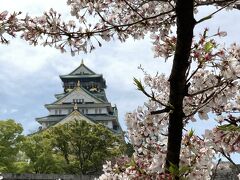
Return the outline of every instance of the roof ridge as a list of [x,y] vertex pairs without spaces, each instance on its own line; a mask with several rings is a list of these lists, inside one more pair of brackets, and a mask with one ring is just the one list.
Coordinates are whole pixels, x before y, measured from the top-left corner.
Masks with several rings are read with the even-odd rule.
[[90,69],[82,62],[80,65],[81,66],[79,66],[74,70],[70,73],[67,75],[76,75],[74,73],[82,67],[86,69],[86,70],[90,72],[90,74],[97,74],[95,72]]

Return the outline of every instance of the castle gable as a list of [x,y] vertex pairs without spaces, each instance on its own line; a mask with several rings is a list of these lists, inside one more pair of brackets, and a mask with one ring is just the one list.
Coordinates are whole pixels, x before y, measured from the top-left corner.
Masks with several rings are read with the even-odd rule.
[[60,124],[68,123],[72,121],[81,120],[86,121],[86,122],[91,124],[95,124],[94,122],[85,116],[81,114],[78,110],[75,110],[67,116],[66,117],[56,124],[53,126],[62,125]]
[[67,95],[57,100],[54,104],[62,104],[67,103],[65,104],[74,103],[78,103],[82,104],[87,103],[103,103],[103,101],[91,94],[87,92],[87,91],[80,87],[77,87],[73,89],[70,93],[66,94]]

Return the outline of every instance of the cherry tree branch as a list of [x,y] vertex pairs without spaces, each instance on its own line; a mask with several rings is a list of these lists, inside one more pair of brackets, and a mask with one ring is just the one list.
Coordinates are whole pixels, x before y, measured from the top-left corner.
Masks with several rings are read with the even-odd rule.
[[212,175],[211,176],[211,180],[215,180],[217,174],[217,170],[219,165],[221,161],[221,158],[220,158],[217,163],[214,170]]
[[[196,7],[203,6],[212,5],[225,6],[226,3],[232,2],[234,1],[235,3],[235,0],[214,0],[210,1],[203,1],[195,3],[194,7],[195,6]],[[240,4],[236,4],[232,7],[239,10],[240,10]]]
[[220,153],[231,163],[234,167],[238,168],[237,164],[231,159],[230,155],[227,155],[221,147]]
[[143,19],[145,18],[137,11],[138,10],[131,6],[131,4],[126,0],[122,0],[126,3],[127,7],[128,5],[131,10],[132,8],[132,11],[136,13],[138,15]]
[[226,81],[222,81],[217,84],[213,86],[206,88],[194,93],[190,94],[187,95],[191,97],[204,93],[205,92],[213,89],[221,86],[225,84],[226,82],[228,84],[232,82],[230,81],[231,82]]
[[[186,81],[187,84],[191,79],[197,72],[201,67],[201,65],[198,65],[198,66],[194,71],[188,78]],[[190,68],[190,67],[189,66],[189,68]]]
[[[42,32],[43,34],[54,35],[66,35],[72,38],[77,38],[86,36],[89,37],[95,35],[93,34],[97,34],[105,32],[110,30],[115,29],[120,30],[117,28],[130,27],[148,20],[154,19],[161,16],[168,14],[170,14],[175,11],[173,10],[175,9],[171,9],[171,10],[149,17],[146,17],[142,19],[131,23],[121,24],[109,24],[112,26],[98,30],[93,31],[79,32],[71,32],[65,31],[61,33],[57,32],[48,32],[46,31]],[[105,21],[103,22],[109,23],[109,22],[105,20],[101,15],[100,17],[101,19]],[[26,29],[29,27],[25,27]],[[162,23],[164,22],[163,20]],[[98,14],[99,16],[99,13]],[[174,15],[173,16],[174,18]]]
[[193,112],[185,116],[186,117],[190,117],[197,113],[201,108],[205,106],[214,99],[216,95],[217,95],[221,92],[226,88],[228,87],[227,85],[225,86],[217,92],[218,91],[213,92],[205,98],[205,99],[202,103],[202,104],[197,107]]
[[162,102],[155,98],[155,96],[153,92],[152,91],[152,95],[151,95],[148,93],[147,93],[142,84],[141,81],[140,81],[135,78],[134,79],[134,83],[137,87],[140,92],[141,90],[141,92],[152,100],[158,103],[163,106],[167,107],[168,109],[172,109],[172,107],[168,104],[166,104]]
[[223,6],[219,9],[218,9],[212,13],[207,16],[206,16],[203,18],[197,21],[196,24],[198,24],[202,22],[211,18],[212,18],[212,16],[224,9],[237,1],[238,0],[233,0],[235,1],[232,1]]

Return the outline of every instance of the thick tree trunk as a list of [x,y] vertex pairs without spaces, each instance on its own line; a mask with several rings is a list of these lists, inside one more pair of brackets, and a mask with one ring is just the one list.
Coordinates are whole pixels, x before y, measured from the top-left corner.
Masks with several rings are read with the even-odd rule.
[[195,25],[195,20],[193,14],[193,0],[176,0],[177,30],[177,42],[176,47],[171,74],[169,79],[170,83],[170,97],[169,102],[175,109],[169,114],[168,142],[166,163],[167,172],[171,163],[178,167],[179,165],[181,145],[183,124],[183,119],[184,115],[183,110],[183,99],[186,93],[186,72],[190,64],[189,59],[190,51],[192,42],[194,25]]

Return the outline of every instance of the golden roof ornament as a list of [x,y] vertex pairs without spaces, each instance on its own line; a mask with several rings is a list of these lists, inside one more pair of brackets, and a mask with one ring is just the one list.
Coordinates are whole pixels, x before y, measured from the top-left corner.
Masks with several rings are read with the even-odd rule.
[[80,81],[78,79],[77,86],[78,87],[80,87]]
[[78,107],[76,102],[74,105],[74,110],[78,110]]

